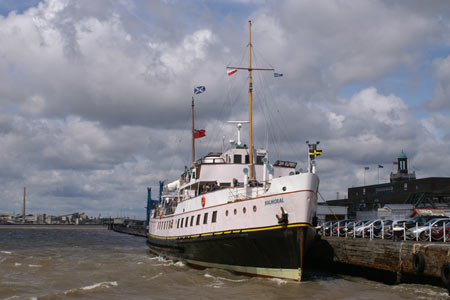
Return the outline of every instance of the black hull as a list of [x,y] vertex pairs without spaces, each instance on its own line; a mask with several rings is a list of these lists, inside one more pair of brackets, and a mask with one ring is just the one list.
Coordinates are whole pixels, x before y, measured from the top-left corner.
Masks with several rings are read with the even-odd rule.
[[207,234],[193,237],[166,238],[149,235],[148,242],[150,249],[156,254],[173,259],[181,260],[198,267],[214,267],[226,269],[241,273],[257,276],[287,278],[301,281],[301,274],[303,266],[303,257],[313,237],[313,229],[307,224],[291,224],[287,226],[277,226],[264,228]]

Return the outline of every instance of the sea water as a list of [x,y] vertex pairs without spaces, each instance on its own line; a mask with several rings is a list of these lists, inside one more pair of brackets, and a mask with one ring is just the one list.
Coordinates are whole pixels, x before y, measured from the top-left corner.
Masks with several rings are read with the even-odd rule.
[[336,275],[309,271],[306,281],[300,282],[276,279],[257,278],[237,275],[226,271],[214,269],[197,270],[189,267],[182,263],[164,259],[150,254],[144,238],[122,234],[100,228],[87,230],[80,226],[76,229],[55,229],[34,228],[22,229],[13,226],[0,228],[0,299],[216,299],[366,299],[450,299],[445,288],[429,285],[411,284],[389,285],[357,277]]

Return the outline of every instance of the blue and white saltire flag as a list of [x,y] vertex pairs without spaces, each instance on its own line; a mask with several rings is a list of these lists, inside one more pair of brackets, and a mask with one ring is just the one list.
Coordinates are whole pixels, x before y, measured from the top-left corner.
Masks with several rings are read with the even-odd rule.
[[199,94],[205,91],[206,90],[205,86],[197,86],[199,87],[195,87],[194,90],[194,94]]
[[283,75],[284,74],[278,73],[274,73],[274,77],[282,77]]

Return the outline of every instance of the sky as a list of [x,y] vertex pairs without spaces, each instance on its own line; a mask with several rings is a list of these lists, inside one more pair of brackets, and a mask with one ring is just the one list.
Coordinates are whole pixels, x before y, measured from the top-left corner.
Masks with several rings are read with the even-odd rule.
[[[254,143],[256,147],[268,147],[271,163],[278,159],[297,161],[299,168],[306,168],[307,148],[305,141],[319,141],[324,154],[317,160],[317,173],[320,178],[320,194],[327,200],[345,197],[349,187],[388,181],[398,155],[403,150],[409,158],[409,171],[415,171],[418,178],[450,176],[450,8],[447,1],[398,1],[236,0],[232,1],[182,0],[147,1],[129,0],[1,0],[0,9],[0,212],[19,213],[22,207],[23,187],[27,187],[27,212],[58,215],[79,211],[95,216],[124,216],[144,218],[148,187],[152,188],[152,198],[157,198],[159,180],[176,180],[191,160],[190,120],[193,88],[203,84],[206,92],[195,96],[197,129],[206,129],[206,137],[197,140],[197,158],[227,148],[229,139],[236,139],[236,129],[227,120],[247,120],[247,73],[240,70],[229,78],[226,74],[226,65],[247,66],[248,20],[252,21],[253,67],[272,68],[285,76],[274,78],[271,72],[254,72]],[[244,125],[242,138],[247,142],[247,129]]]

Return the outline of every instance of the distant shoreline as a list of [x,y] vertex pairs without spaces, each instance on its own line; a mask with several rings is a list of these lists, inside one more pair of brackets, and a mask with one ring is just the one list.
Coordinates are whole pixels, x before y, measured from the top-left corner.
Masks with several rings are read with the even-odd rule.
[[70,225],[58,224],[54,225],[44,224],[12,224],[10,225],[0,225],[0,230],[3,229],[46,229],[53,230],[51,229],[63,230],[67,229],[74,230],[107,230],[109,226],[105,225]]

